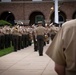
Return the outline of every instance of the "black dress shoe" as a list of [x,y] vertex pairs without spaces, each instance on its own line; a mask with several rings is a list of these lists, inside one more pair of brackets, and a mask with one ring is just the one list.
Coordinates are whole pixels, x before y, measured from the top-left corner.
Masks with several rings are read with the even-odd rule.
[[17,50],[14,50],[14,52],[17,52]]
[[43,56],[43,54],[39,54],[39,56]]
[[33,51],[37,52],[37,50],[35,50]]

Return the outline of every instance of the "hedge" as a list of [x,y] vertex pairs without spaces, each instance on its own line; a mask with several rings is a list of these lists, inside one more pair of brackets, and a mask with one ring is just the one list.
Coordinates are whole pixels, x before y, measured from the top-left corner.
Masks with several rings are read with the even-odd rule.
[[4,20],[0,20],[0,26],[8,25],[12,26],[12,24]]

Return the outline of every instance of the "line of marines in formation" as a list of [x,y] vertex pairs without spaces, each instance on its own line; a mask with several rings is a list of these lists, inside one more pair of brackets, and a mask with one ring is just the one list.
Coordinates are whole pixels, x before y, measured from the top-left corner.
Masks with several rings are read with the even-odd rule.
[[[19,24],[15,25],[11,27],[7,25],[3,26],[0,26],[0,50],[4,49],[5,48],[11,47],[11,44],[14,48],[14,51],[20,50],[27,47],[32,45],[33,42],[34,44],[34,51],[37,51],[38,49],[38,44],[37,40],[38,42],[37,36],[38,36],[37,32],[36,32],[38,27],[40,26],[36,25],[31,25],[33,26],[27,25],[17,25]],[[43,42],[44,40],[44,45],[49,44],[50,38],[53,40],[54,37],[58,31],[59,31],[60,27],[56,27],[55,25],[51,24],[46,26],[46,24],[44,28],[45,28],[44,38]]]

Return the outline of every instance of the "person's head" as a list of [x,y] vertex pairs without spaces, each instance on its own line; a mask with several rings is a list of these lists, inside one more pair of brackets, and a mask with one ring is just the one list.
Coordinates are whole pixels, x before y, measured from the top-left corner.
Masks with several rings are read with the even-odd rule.
[[38,26],[42,26],[42,21],[38,21]]

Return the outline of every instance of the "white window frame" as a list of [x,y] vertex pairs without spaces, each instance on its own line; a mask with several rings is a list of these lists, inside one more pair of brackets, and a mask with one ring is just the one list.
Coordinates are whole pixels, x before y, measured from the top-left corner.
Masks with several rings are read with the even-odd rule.
[[11,2],[11,0],[1,0],[1,2]]
[[41,0],[31,0],[34,1],[43,1]]

